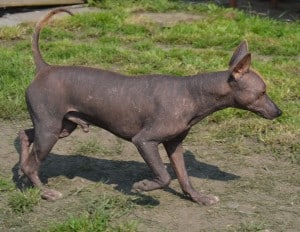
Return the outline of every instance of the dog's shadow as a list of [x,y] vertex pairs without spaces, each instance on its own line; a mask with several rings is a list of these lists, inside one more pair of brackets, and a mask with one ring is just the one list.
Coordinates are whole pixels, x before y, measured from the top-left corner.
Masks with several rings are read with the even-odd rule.
[[[39,176],[44,184],[48,184],[48,179],[53,177],[64,176],[70,179],[76,177],[80,177],[95,182],[102,182],[109,185],[113,185],[115,189],[129,195],[135,195],[139,196],[139,200],[137,200],[141,205],[142,203],[156,205],[160,203],[151,197],[138,193],[132,192],[132,187],[133,183],[144,179],[150,179],[154,177],[152,172],[144,162],[105,159],[86,156],[80,154],[70,155],[61,155],[50,153],[46,160],[42,163]],[[227,181],[236,179],[241,177],[222,171],[216,166],[201,162],[197,160],[192,152],[186,151],[184,155],[189,176],[205,179],[209,179],[223,181]],[[17,187],[21,189],[28,188],[30,184],[27,179],[20,175],[19,167],[19,163],[14,165],[12,170],[13,174],[13,179]],[[164,189],[185,199],[184,195],[170,188]],[[173,180],[176,177],[170,165],[166,164],[168,170]],[[20,148],[18,139],[16,139],[15,144],[16,150],[20,153]]]

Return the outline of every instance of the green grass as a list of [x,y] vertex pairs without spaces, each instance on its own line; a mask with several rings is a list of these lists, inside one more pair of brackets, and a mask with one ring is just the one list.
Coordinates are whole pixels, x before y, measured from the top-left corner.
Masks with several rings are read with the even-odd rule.
[[241,223],[239,227],[235,230],[232,231],[245,232],[255,232],[264,231],[268,231],[267,227],[265,223],[266,222],[254,222],[250,221],[252,222],[247,222]]
[[123,144],[121,139],[117,139],[115,144],[111,147],[109,147],[98,143],[100,142],[95,139],[92,139],[84,141],[79,141],[77,146],[75,147],[74,152],[77,153],[85,155],[94,155],[96,154],[101,155],[99,154],[108,155],[120,155],[122,152],[123,148]]
[[5,179],[1,177],[0,178],[0,193],[3,192],[8,192],[13,190],[14,188],[14,186],[12,182],[7,180],[8,179]]
[[30,188],[23,192],[17,190],[10,195],[8,200],[8,204],[14,213],[22,213],[30,211],[33,211],[34,207],[39,204],[41,198],[40,196],[40,192],[39,190],[34,188]]
[[87,155],[90,155],[100,153],[104,153],[102,152],[106,149],[103,146],[99,145],[99,143],[95,140],[91,140],[84,142],[80,142],[75,149],[75,153],[79,153]]
[[[7,199],[7,202],[6,202],[9,207],[9,209],[4,209],[8,212],[10,212],[22,214],[24,213],[33,211],[35,206],[39,204],[41,198],[40,196],[40,192],[38,189],[30,188],[24,191],[16,190],[15,185],[12,181],[5,178],[0,177],[0,197],[4,199]],[[0,211],[3,210],[0,206]]]
[[121,216],[129,212],[129,210],[133,207],[133,203],[124,197],[118,196],[110,196],[104,195],[98,200],[94,201],[90,203],[81,215],[77,216],[70,216],[68,220],[62,223],[54,223],[50,228],[44,231],[51,232],[70,232],[74,231],[97,232],[101,232],[105,231],[109,232],[115,231],[130,232],[137,231],[137,223],[134,221],[130,221],[122,222],[120,219]]
[[[107,193],[99,193],[99,188],[109,188],[100,184],[94,184],[76,191],[76,197],[82,200],[73,205],[77,210],[70,211],[58,209],[56,216],[62,218],[47,218],[47,224],[43,226],[39,225],[35,221],[30,215],[38,214],[39,210],[43,210],[47,205],[46,201],[41,202],[40,191],[35,188],[30,188],[24,191],[17,190],[11,180],[0,177],[0,194],[2,201],[0,202],[1,228],[16,228],[24,226],[28,219],[29,224],[36,225],[39,231],[49,232],[82,231],[91,232],[98,231],[117,232],[115,231],[126,232],[132,232],[137,231],[138,221],[125,218],[136,206],[137,197],[133,198],[120,193],[113,192],[110,188],[106,190]],[[97,192],[91,198],[91,191],[97,188]],[[25,225],[25,231],[34,229]],[[49,206],[55,203],[51,202]]]

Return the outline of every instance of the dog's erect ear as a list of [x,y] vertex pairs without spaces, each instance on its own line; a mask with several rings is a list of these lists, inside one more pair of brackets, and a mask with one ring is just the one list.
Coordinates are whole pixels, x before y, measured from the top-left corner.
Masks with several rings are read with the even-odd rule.
[[251,63],[251,54],[249,53],[247,53],[244,57],[240,59],[237,63],[230,67],[231,76],[236,80],[242,77],[245,73],[249,71]]
[[248,44],[246,40],[245,40],[241,42],[234,52],[229,63],[229,67],[230,67],[235,64],[241,59],[248,53]]

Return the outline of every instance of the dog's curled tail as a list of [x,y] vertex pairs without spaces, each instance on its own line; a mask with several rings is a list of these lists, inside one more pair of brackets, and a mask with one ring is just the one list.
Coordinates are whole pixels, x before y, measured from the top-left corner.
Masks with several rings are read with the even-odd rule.
[[74,14],[65,9],[61,8],[50,11],[41,21],[40,20],[37,24],[35,28],[35,31],[32,38],[32,48],[34,61],[36,68],[36,73],[44,67],[48,65],[44,60],[41,54],[39,47],[39,41],[40,33],[41,29],[45,26],[51,17],[56,14],[62,12],[68,13],[68,14],[72,15]]

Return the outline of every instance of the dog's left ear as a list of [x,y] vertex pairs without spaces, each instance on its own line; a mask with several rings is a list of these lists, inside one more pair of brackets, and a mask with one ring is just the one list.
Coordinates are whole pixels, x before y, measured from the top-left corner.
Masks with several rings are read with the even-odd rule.
[[248,53],[248,44],[246,40],[244,40],[244,42],[243,40],[235,50],[233,54],[229,63],[229,67],[230,67],[235,64],[243,57]]
[[231,76],[236,80],[240,78],[246,73],[249,71],[251,63],[251,54],[249,53],[247,53],[244,57],[240,59],[237,63],[232,65],[230,68]]

